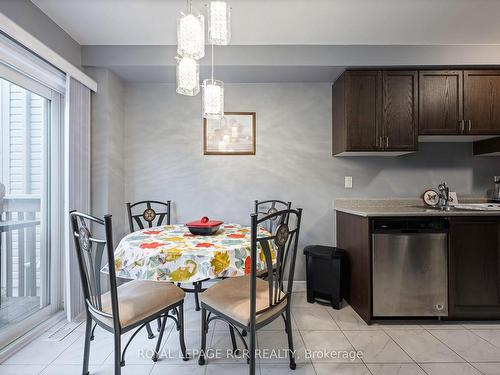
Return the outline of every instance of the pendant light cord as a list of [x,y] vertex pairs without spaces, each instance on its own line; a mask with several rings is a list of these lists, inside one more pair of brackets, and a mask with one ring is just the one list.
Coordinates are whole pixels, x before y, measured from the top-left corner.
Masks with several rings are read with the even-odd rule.
[[191,13],[192,9],[192,0],[187,0],[188,12],[189,13]]
[[214,45],[212,42],[211,47],[211,74],[212,84],[214,80],[213,76],[214,78]]

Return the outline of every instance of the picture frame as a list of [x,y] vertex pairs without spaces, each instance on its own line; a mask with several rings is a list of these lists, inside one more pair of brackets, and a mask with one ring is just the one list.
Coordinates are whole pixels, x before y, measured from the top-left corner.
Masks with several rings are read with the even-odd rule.
[[256,155],[256,112],[225,112],[224,117],[220,120],[204,119],[203,124],[203,151],[204,155]]

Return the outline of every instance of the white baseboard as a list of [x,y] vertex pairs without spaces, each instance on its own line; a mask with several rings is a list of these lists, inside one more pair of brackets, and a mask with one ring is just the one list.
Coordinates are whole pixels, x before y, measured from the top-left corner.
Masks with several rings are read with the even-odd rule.
[[293,292],[306,292],[306,281],[294,281],[293,286]]

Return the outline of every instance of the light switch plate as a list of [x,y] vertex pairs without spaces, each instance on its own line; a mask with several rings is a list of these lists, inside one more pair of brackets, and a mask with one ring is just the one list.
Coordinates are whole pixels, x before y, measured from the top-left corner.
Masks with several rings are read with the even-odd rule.
[[345,176],[345,188],[352,188],[353,186],[353,180],[352,176]]

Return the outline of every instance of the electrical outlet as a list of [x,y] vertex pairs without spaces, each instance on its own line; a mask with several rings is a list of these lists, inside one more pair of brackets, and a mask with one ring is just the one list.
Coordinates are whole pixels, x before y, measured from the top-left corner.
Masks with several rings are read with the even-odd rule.
[[353,180],[352,176],[345,176],[345,188],[349,188],[349,189],[353,187]]

